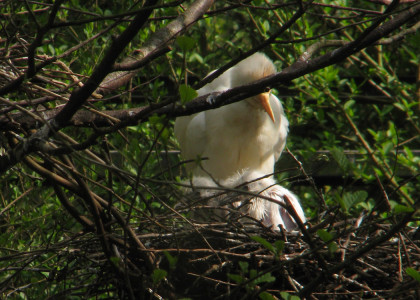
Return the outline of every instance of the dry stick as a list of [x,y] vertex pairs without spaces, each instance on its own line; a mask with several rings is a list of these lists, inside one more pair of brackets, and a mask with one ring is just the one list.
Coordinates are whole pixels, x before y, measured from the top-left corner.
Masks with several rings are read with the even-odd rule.
[[[67,123],[80,107],[84,104],[87,99],[96,89],[106,76],[111,70],[113,64],[126,47],[136,35],[146,22],[152,11],[152,9],[147,9],[139,13],[122,34],[113,41],[99,65],[94,70],[91,75],[82,88],[79,89],[72,92],[69,101],[59,113],[54,117],[52,124],[57,129],[61,129]],[[148,0],[145,4],[146,7],[153,5],[158,1],[156,0]]]
[[[36,48],[38,48],[42,43],[43,38],[46,33],[50,30],[56,16],[61,5],[64,0],[59,0],[54,3],[52,8],[47,22],[44,26],[40,27],[36,20],[35,16],[33,16],[36,24],[37,24],[38,30],[36,37],[32,44],[29,46],[28,53],[28,68],[27,73],[28,77],[32,77],[36,74],[35,57]],[[28,9],[31,13],[31,11],[28,4]],[[25,1],[26,5],[28,3]]]
[[185,217],[176,210],[163,201],[158,197],[157,198],[161,204],[171,211],[176,215],[189,224],[193,229],[203,240],[207,245],[212,252],[217,258],[220,261],[218,262],[222,262],[221,258],[206,238],[189,219]]
[[[399,190],[399,186],[396,182],[393,175],[389,173],[391,173],[391,169],[389,165],[385,162],[382,163],[385,165],[386,171],[377,159],[369,145],[363,137],[358,129],[346,112],[343,107],[339,104],[338,100],[328,91],[325,91],[326,93],[335,103],[342,111],[348,121],[355,132],[356,135],[360,140],[363,146],[365,147],[372,159],[385,175],[389,181],[393,184],[395,188]],[[308,51],[305,51],[299,59],[300,60],[305,61],[311,57],[314,52],[318,51],[322,47],[331,46],[342,41],[330,41],[332,42],[328,41],[324,42],[322,41],[315,44],[308,48]],[[406,199],[411,199],[405,192],[401,191],[399,192],[405,194],[404,198],[411,204],[414,203]]]
[[77,194],[79,193],[76,183],[68,180],[59,175],[56,174],[45,168],[39,164],[33,159],[29,157],[24,157],[24,161],[29,167],[31,169],[37,172],[37,173],[51,181],[56,183]]
[[[116,197],[120,202],[130,206],[131,204],[127,201],[126,201],[117,194],[110,188],[101,184],[82,174],[76,170],[71,168],[71,167],[53,158],[49,158],[47,157],[46,159],[50,160],[52,164],[59,165],[64,168],[72,172],[84,180],[88,181],[104,190],[109,192],[112,196]],[[158,226],[167,231],[169,231],[169,229],[155,220],[156,219],[152,218],[142,211],[136,208],[136,212],[140,213],[152,223],[154,223]],[[101,199],[101,202],[104,208],[106,207],[110,210],[113,208],[109,206],[111,203]],[[97,164],[107,167],[105,164]],[[128,218],[127,221],[128,223]]]
[[[60,112],[50,121],[34,134],[25,142],[20,144],[5,156],[1,157],[2,161],[9,160],[9,163],[4,170],[6,170],[19,161],[24,156],[33,151],[32,147],[36,144],[39,146],[41,140],[45,139],[54,132],[64,127],[78,109],[83,105],[86,100],[95,90],[99,84],[111,70],[113,62],[118,58],[119,54],[123,51],[126,46],[134,37],[147,20],[152,11],[153,10],[146,10],[138,15],[127,28],[111,45],[102,61],[94,70],[92,74],[83,87],[77,90],[73,91],[68,102]],[[148,0],[145,5],[155,4],[156,0]]]
[[[70,97],[69,101],[64,107],[49,123],[51,127],[44,126],[29,138],[10,151],[5,155],[0,157],[0,173],[4,172],[20,161],[24,156],[29,154],[41,144],[53,131],[57,131],[65,126],[90,95],[94,92],[105,77],[112,69],[113,64],[120,54],[145,23],[150,15],[152,11],[148,6],[153,5],[157,0],[147,0],[145,6],[145,10],[140,12],[127,28],[111,45],[102,61],[95,69],[92,74],[83,87],[73,92]],[[190,6],[188,10],[175,21],[169,24],[167,30],[163,29],[152,35],[150,39],[146,44],[150,51],[155,50],[161,43],[161,37],[169,41],[173,39],[174,35],[178,34],[204,14],[206,10],[210,7],[213,1],[209,0],[197,0]],[[7,90],[0,89],[0,95]],[[13,87],[8,88],[13,89]]]
[[[125,201],[111,189],[96,182],[75,170],[72,171],[76,174],[76,175],[84,180],[88,180],[92,182],[94,184],[109,192],[110,192],[123,203],[129,205],[131,205],[126,201]],[[97,195],[95,193],[94,197],[103,207],[108,209],[112,212],[114,213],[118,213],[116,209],[114,207],[110,207],[108,202]],[[158,226],[166,230],[169,230],[161,224],[156,221],[148,216],[144,212],[140,211],[137,211],[144,215],[149,221],[154,223]],[[64,164],[59,161],[52,159],[52,163],[57,164],[69,170],[71,169],[70,167]],[[144,250],[146,249],[138,239],[137,237],[136,239],[136,243],[140,245],[140,248]],[[119,224],[125,227],[127,223],[126,222],[122,223]],[[117,220],[122,220],[122,216],[118,216]],[[132,233],[130,233],[131,238],[132,237]]]
[[18,201],[23,197],[24,197],[30,192],[33,190],[33,187],[31,187],[28,189],[15,199],[12,201],[5,207],[0,211],[0,217],[8,210]]
[[327,207],[324,196],[321,192],[317,187],[314,181],[313,177],[308,175],[303,167],[303,165],[291,151],[286,147],[286,152],[292,157],[294,161],[298,164],[300,172],[305,176],[306,180],[308,180],[315,192],[318,196],[321,201],[322,207],[323,208],[325,209]]
[[[94,35],[90,38],[72,47],[60,55],[52,57],[40,63],[35,66],[35,73],[31,76],[35,76],[37,72],[38,72],[51,63],[61,58],[65,57],[84,46],[90,42],[96,39],[105,33],[109,31],[118,24],[114,23],[98,33]],[[28,74],[28,69],[26,72],[22,74],[6,85],[0,88],[0,95],[3,95],[17,89],[23,83],[25,79],[32,78]]]
[[[370,84],[375,87],[378,91],[385,95],[388,98],[394,100],[399,103],[402,104],[400,98],[401,97],[393,97],[390,93],[385,90],[385,88],[376,83],[372,78],[366,78]],[[420,26],[420,22],[417,23],[417,24],[408,29],[403,31],[396,35],[394,36],[401,38],[407,34],[413,33],[413,29],[417,30]],[[367,62],[371,64],[373,67],[378,69],[378,65],[369,55],[365,50],[362,50],[361,53],[365,58]],[[413,119],[411,115],[406,111],[404,111],[408,120],[418,133],[420,133],[420,128]],[[404,89],[403,91],[402,89],[401,93],[404,97],[408,98],[412,98],[412,96],[407,94]],[[346,32],[344,32],[344,34],[347,38],[351,39],[350,35]],[[382,44],[378,42],[374,44],[377,45]],[[387,73],[389,73],[388,70]],[[378,72],[380,71],[379,69]]]
[[[14,103],[8,107],[5,108],[0,110],[0,115],[3,115],[11,111],[16,109],[17,108],[13,106],[15,105],[19,105],[21,107],[25,107],[25,106],[41,104],[47,102],[49,102],[55,100],[55,97],[47,96],[45,96],[40,98],[32,100],[28,100],[14,101],[10,103]],[[5,98],[0,98],[3,99]]]
[[378,42],[379,45],[387,45],[392,44],[403,39],[407,35],[416,33],[419,28],[420,30],[420,21],[416,23],[416,24],[409,28],[404,30],[397,34],[388,38],[385,38]]
[[[67,180],[60,176],[43,167],[29,157],[25,157],[24,160],[31,169],[55,183],[64,187],[74,193],[82,197],[83,193],[80,191],[80,187],[78,187],[76,182]],[[116,207],[111,207],[112,214],[121,226],[127,231],[130,238],[138,245],[140,249],[145,250],[146,248],[143,244],[137,237],[132,229],[125,222],[125,221],[119,213],[115,208]],[[149,270],[153,270],[153,264],[155,259],[153,254],[148,254],[150,255],[146,255],[145,261]],[[108,202],[97,195],[92,193],[92,197],[97,201],[104,207],[108,207]]]
[[[103,210],[99,203],[94,199],[93,194],[90,190],[85,181],[74,171],[74,167],[71,162],[67,157],[64,157],[68,165],[73,176],[79,185],[82,191],[85,200],[90,208],[95,222],[96,228],[96,232],[101,242],[103,251],[108,261],[114,270],[120,275],[127,275],[127,272],[125,272],[119,268],[118,264],[112,262],[112,253],[111,246],[109,240],[109,234],[105,230],[102,220],[101,213]],[[126,283],[130,291],[132,292],[129,279]]]
[[409,204],[414,205],[414,200],[406,192],[399,188],[400,186],[396,181],[394,176],[390,173],[391,167],[384,161],[381,162],[376,156],[373,149],[372,149],[367,141],[363,137],[361,133],[350,117],[347,113],[344,108],[332,94],[327,90],[325,92],[341,111],[349,123],[355,134],[363,146],[367,151],[371,159],[375,164],[381,171],[387,179],[394,187],[398,192],[407,202]]
[[[176,37],[197,21],[210,7],[214,1],[212,0],[196,0],[190,5],[186,11],[165,27],[155,32],[145,44],[137,51],[139,54],[136,58],[130,57],[124,60],[121,64],[116,66],[116,67],[124,65],[125,68],[135,68],[144,64],[140,61],[146,61],[148,62],[165,53],[168,44]],[[104,94],[116,89],[126,83],[139,72],[137,69],[132,71],[115,72],[108,75],[107,76],[100,85],[96,92],[99,93]]]
[[[142,7],[142,8],[130,11],[123,13],[111,15],[106,16],[73,9],[72,10],[82,14],[87,14],[95,17],[90,19],[78,20],[71,20],[73,21],[54,23],[52,27],[53,28],[67,27],[71,26],[82,25],[88,23],[97,22],[101,21],[114,20],[131,21],[131,19],[122,19],[125,17],[130,17],[137,14],[141,11],[143,11],[146,9],[156,9],[168,7],[174,7],[180,4],[186,0],[178,0],[180,1],[175,1],[167,3],[157,4],[159,5],[150,6],[146,8]],[[154,18],[149,18],[152,19]]]
[[356,251],[351,255],[349,255],[347,259],[341,263],[337,265],[330,268],[329,270],[323,271],[313,280],[308,284],[300,291],[299,296],[303,298],[307,298],[314,290],[320,283],[323,280],[345,268],[349,266],[355,262],[359,258],[369,251],[373,249],[377,246],[387,241],[388,240],[406,226],[406,225],[411,219],[414,213],[408,213],[396,224],[386,233],[378,237],[371,239],[370,243]]
[[402,271],[403,272],[402,268],[403,262],[402,264],[401,249],[401,237],[400,233],[398,233],[398,237],[399,237],[398,241],[397,252],[398,270],[397,274],[399,283],[403,281]]
[[[172,105],[155,110],[150,107],[145,108],[128,121],[140,120],[144,122],[150,115],[150,110],[160,115],[166,114],[169,117],[188,115],[205,110],[219,107],[227,104],[236,102],[258,93],[268,86],[290,81],[303,75],[323,68],[336,63],[359,51],[361,49],[370,45],[399,27],[420,13],[420,3],[414,5],[410,8],[396,16],[391,20],[374,30],[361,41],[356,40],[359,44],[350,43],[340,48],[321,56],[306,62],[297,62],[281,72],[251,84],[231,89],[223,93],[214,93],[211,95],[217,95],[212,100],[210,104],[208,100],[209,95],[200,96],[194,101],[188,103],[184,106],[178,106],[174,108]],[[9,151],[6,156],[0,157],[0,172],[6,170],[21,160],[21,157],[30,153],[32,149],[36,148],[38,139],[48,134],[47,130],[37,133],[25,143],[24,149],[18,147]],[[122,125],[121,123],[113,129],[107,130],[109,132]],[[93,136],[89,143],[91,143],[97,137]]]
[[54,190],[60,202],[63,206],[70,214],[73,218],[81,224],[87,231],[91,231],[93,232],[95,227],[93,222],[86,217],[81,215],[68,199],[63,191],[62,191],[60,186],[53,181],[52,180]]
[[92,191],[91,191],[86,183],[78,174],[75,170],[74,166],[68,157],[64,156],[63,155],[63,159],[69,168],[70,172],[80,188],[81,192],[82,199],[84,199],[90,208],[96,227],[96,232],[100,240],[105,254],[112,265],[111,258],[111,250],[105,229],[101,218],[102,208],[95,200],[92,195]]

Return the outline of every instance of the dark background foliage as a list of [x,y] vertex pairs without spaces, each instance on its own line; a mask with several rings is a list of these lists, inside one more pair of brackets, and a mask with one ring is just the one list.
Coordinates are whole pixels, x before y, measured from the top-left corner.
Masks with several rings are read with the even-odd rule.
[[[23,299],[130,298],[252,298],[269,299],[295,297],[418,297],[419,265],[418,205],[420,182],[420,67],[419,4],[414,1],[214,1],[32,1],[6,1],[0,2],[1,24],[0,47],[0,291],[2,298]],[[270,86],[282,102],[290,123],[287,149],[276,166],[276,179],[299,196],[309,221],[306,231],[297,235],[276,234],[265,228],[243,227],[237,214],[228,220],[197,220],[192,212],[205,209],[196,195],[187,193],[182,187],[188,183],[172,128],[175,117],[209,109],[258,93]],[[191,92],[206,83],[202,79],[212,70],[229,66],[257,51],[265,52],[275,63],[278,73],[260,82],[218,95],[213,106]]]

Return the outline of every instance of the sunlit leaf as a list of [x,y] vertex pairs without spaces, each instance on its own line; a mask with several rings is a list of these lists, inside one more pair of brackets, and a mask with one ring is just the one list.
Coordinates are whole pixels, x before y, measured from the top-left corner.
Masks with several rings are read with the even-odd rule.
[[401,213],[410,213],[414,211],[414,208],[412,207],[399,204],[398,204],[393,207],[394,213],[398,214]]
[[318,232],[317,233],[320,238],[325,242],[328,242],[332,240],[333,239],[333,235],[325,230],[321,229],[316,231]]
[[197,93],[193,88],[188,85],[182,84],[181,86],[180,84],[179,91],[182,105],[192,100],[197,97],[198,94]]
[[407,267],[409,268],[405,268],[407,269],[405,270],[407,274],[420,283],[420,272],[410,267]]

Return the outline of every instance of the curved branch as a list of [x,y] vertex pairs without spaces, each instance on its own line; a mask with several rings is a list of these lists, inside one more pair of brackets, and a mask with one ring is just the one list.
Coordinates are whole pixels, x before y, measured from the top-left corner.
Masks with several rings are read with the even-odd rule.
[[169,43],[175,39],[180,34],[199,19],[210,7],[214,1],[212,0],[198,0],[190,5],[188,9],[165,27],[155,32],[147,42],[136,52],[138,53],[137,57],[128,57],[119,65],[114,68],[134,69],[131,71],[122,71],[109,74],[104,80],[96,91],[98,93],[105,94],[120,87],[128,82],[133,77],[137,74],[139,68],[153,59],[165,53]]
[[[181,116],[189,115],[206,110],[213,109],[227,104],[236,102],[251,96],[256,95],[261,92],[268,86],[274,86],[288,82],[304,75],[337,63],[366,47],[375,43],[382,38],[398,28],[408,21],[411,20],[420,14],[420,3],[416,3],[410,8],[397,15],[391,20],[375,28],[371,31],[362,39],[356,39],[357,43],[352,42],[345,45],[324,55],[320,56],[308,61],[298,61],[280,72],[248,85],[234,88],[221,93],[215,93],[199,97],[183,106],[181,105],[175,106],[172,104],[157,109],[149,106],[143,108],[137,113],[127,118],[126,120],[95,134],[91,137],[94,139],[101,135],[114,131],[136,121],[145,122],[152,114],[165,115],[170,118]],[[26,155],[37,149],[39,145],[51,132],[49,127],[45,126],[30,138],[20,145],[9,151],[6,155],[0,156],[0,173],[8,169],[17,163]],[[65,118],[65,123],[60,123],[64,127],[71,119],[74,113]],[[63,114],[63,109],[59,114]]]
[[[148,18],[152,12],[152,9],[146,9],[138,14],[123,33],[117,38],[113,42],[99,65],[95,69],[90,77],[82,87],[71,94],[69,101],[59,113],[55,117],[52,124],[53,128],[59,129],[63,127],[63,124],[66,124],[87,99],[96,89],[102,81],[111,70],[113,64],[126,47],[136,35],[143,25],[147,22]],[[157,0],[150,0],[145,3],[145,8],[156,4]]]

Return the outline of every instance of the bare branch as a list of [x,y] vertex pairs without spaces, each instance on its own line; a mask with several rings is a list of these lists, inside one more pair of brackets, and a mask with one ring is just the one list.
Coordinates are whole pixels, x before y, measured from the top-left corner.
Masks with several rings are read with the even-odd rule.
[[[275,86],[281,83],[286,83],[301,76],[334,64],[343,60],[349,56],[374,43],[398,28],[406,22],[420,14],[420,3],[419,3],[393,17],[393,19],[374,29],[362,39],[358,39],[326,54],[308,61],[299,61],[278,73],[248,85],[234,88],[222,93],[215,93],[211,96],[207,95],[198,98],[188,103],[184,106],[176,106],[170,105],[157,109],[153,109],[149,107],[144,108],[133,116],[128,118],[125,122],[115,125],[111,131],[120,128],[126,124],[130,124],[135,120],[139,120],[143,122],[148,119],[152,112],[161,115],[165,115],[171,118],[179,116],[188,115],[202,111],[219,107],[227,104],[236,102],[259,93],[264,90],[267,86]],[[40,131],[24,143],[26,147],[10,150],[7,155],[0,157],[0,170],[5,170],[9,168],[21,159],[22,155],[30,153],[29,149],[37,149],[33,146],[44,139],[46,135],[44,131]],[[64,108],[53,120],[61,119],[61,127],[66,125],[71,119],[75,111],[70,115],[65,115]],[[67,112],[70,108],[66,104]],[[53,127],[58,128],[56,123]],[[100,135],[95,134],[96,137]]]
[[96,92],[101,94],[105,94],[120,87],[128,82],[133,77],[138,73],[138,68],[142,66],[165,53],[169,43],[193,24],[208,10],[213,3],[213,0],[197,0],[189,6],[189,8],[181,15],[165,27],[157,31],[142,47],[137,50],[137,57],[128,57],[119,65],[114,67],[115,70],[121,67],[128,69],[137,69],[132,71],[116,72],[109,74],[104,80]]

